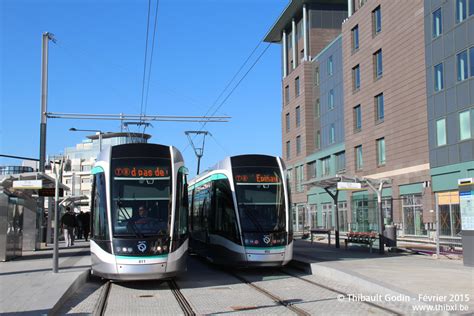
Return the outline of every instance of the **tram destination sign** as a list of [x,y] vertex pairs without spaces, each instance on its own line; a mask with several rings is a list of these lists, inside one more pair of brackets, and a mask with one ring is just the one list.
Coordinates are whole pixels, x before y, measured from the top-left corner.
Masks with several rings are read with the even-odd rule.
[[164,166],[119,166],[114,168],[114,173],[115,177],[144,178],[169,177],[169,168]]
[[274,174],[269,174],[257,173],[255,174],[239,174],[235,175],[235,179],[237,182],[244,183],[279,183],[280,179],[278,175]]

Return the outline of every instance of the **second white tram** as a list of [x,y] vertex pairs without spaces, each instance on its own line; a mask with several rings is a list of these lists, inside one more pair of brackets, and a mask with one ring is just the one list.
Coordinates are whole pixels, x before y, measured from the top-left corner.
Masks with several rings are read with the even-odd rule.
[[284,164],[280,157],[262,155],[242,155],[225,158],[213,167],[189,182],[190,211],[189,223],[190,231],[190,247],[192,251],[217,264],[248,267],[255,266],[282,266],[286,264],[292,259],[293,251],[293,236],[290,212],[289,188],[286,181]]
[[102,151],[92,170],[93,175],[91,201],[91,253],[92,273],[108,279],[119,280],[132,280],[159,279],[172,277],[186,270],[186,263],[188,243],[188,203],[186,178],[187,174],[181,153],[174,147],[155,144],[140,143],[112,146]]

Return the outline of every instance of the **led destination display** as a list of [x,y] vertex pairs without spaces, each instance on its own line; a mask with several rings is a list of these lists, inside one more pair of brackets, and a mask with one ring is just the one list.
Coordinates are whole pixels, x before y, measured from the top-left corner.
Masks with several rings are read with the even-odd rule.
[[144,166],[136,167],[124,167],[115,167],[114,172],[115,177],[134,177],[138,178],[165,177],[169,177],[169,168],[167,167],[155,166],[157,167],[142,167]]
[[235,175],[235,178],[236,182],[245,183],[279,183],[280,181],[279,175],[271,174],[255,173],[257,174],[241,174]]

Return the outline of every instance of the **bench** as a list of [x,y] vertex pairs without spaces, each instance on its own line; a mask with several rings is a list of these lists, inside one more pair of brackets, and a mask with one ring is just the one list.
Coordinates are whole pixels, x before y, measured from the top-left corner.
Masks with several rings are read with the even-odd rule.
[[347,233],[347,237],[345,240],[345,249],[347,249],[349,243],[367,244],[370,248],[370,253],[372,253],[372,248],[373,244],[377,238],[377,234],[372,232],[349,232]]
[[328,236],[328,246],[332,245],[331,244],[331,230],[329,229],[324,229],[320,228],[322,229],[314,229],[310,230],[311,234],[311,243],[313,243],[313,235],[316,234],[327,234]]

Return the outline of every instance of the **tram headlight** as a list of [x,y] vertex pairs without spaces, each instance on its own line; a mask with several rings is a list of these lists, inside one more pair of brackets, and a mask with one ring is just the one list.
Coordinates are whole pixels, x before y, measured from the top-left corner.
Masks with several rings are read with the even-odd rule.
[[162,247],[161,246],[157,246],[157,248],[156,248],[159,253],[163,252],[162,251]]
[[125,247],[123,247],[122,250],[122,252],[126,253],[127,252],[127,248]]
[[132,253],[133,252],[133,248],[130,247],[126,250],[130,253]]
[[163,251],[167,251],[168,250],[168,246],[166,245],[163,246]]
[[115,250],[118,254],[121,250],[121,247],[116,247]]

